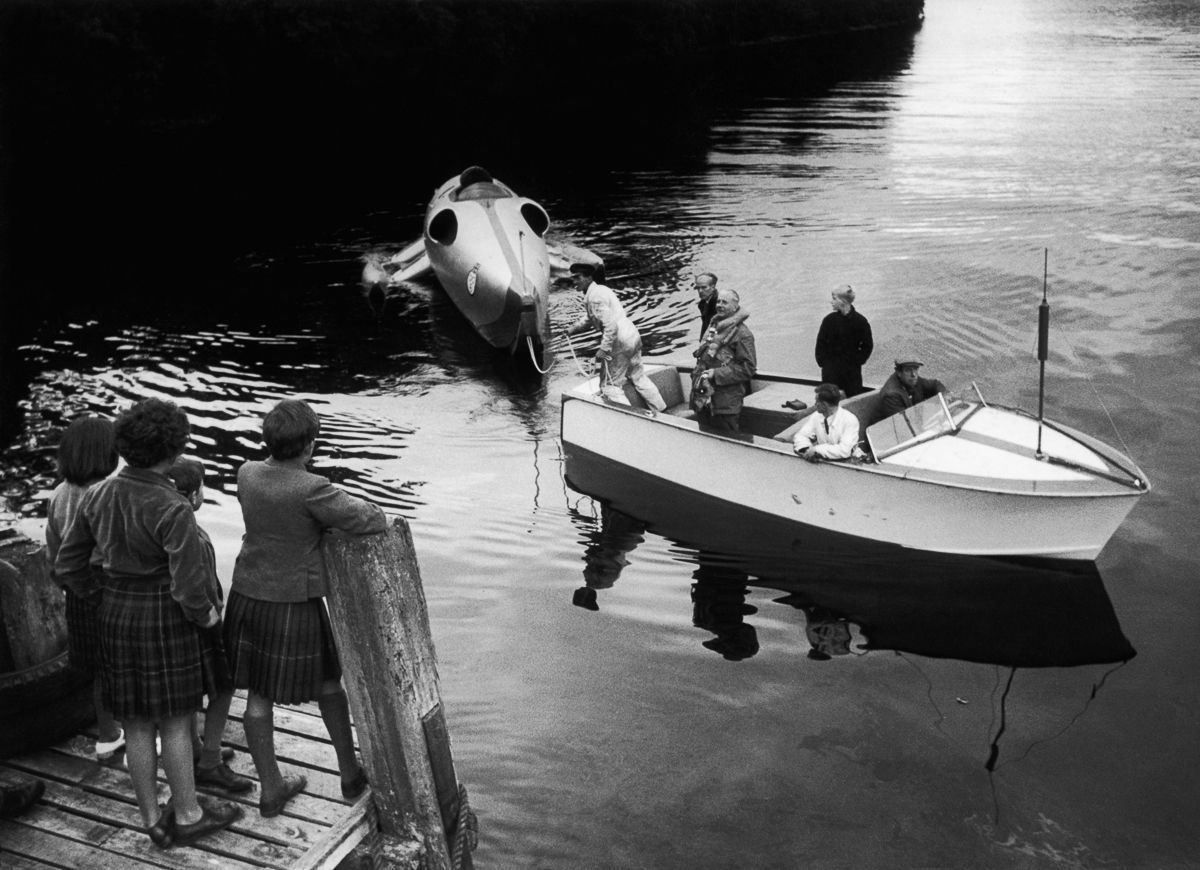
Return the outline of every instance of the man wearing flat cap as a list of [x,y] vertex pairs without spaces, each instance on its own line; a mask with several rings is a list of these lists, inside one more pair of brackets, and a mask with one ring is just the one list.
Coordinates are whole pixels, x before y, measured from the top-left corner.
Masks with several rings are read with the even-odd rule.
[[924,364],[914,355],[910,353],[895,357],[895,370],[881,388],[880,420],[914,406],[938,393],[948,393],[947,388],[940,380],[920,377],[917,370]]

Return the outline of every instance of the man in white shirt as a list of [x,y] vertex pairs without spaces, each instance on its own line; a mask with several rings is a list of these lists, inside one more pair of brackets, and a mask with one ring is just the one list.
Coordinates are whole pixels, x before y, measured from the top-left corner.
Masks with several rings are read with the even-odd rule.
[[853,455],[859,440],[859,422],[851,411],[840,408],[841,392],[837,385],[825,383],[816,388],[815,411],[810,414],[793,439],[793,448],[796,453],[812,463],[821,460],[845,460]]
[[641,358],[641,337],[636,327],[626,314],[622,305],[612,289],[594,281],[596,267],[589,263],[577,263],[571,266],[571,275],[576,287],[585,294],[586,313],[568,329],[568,335],[581,332],[591,327],[601,332],[601,341],[596,356],[598,362],[607,369],[607,380],[602,389],[604,396],[613,401],[629,405],[622,388],[627,378],[654,412],[664,411],[666,405],[657,388],[646,374]]

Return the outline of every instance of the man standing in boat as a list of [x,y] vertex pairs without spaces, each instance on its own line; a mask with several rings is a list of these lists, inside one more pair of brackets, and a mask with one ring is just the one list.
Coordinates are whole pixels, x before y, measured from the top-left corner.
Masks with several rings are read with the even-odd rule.
[[716,314],[695,354],[698,361],[693,372],[692,403],[703,426],[722,432],[740,432],[739,420],[744,397],[749,391],[749,385],[756,372],[756,354],[753,334],[745,324],[748,315],[741,310],[738,294],[731,290],[719,290],[717,296]]
[[939,393],[948,393],[947,388],[940,380],[920,377],[917,370],[924,364],[911,353],[896,358],[894,372],[881,388],[880,419],[896,414],[925,400]]
[[624,404],[630,404],[622,389],[627,379],[631,382],[639,394],[654,412],[661,412],[667,407],[657,388],[646,374],[641,359],[641,337],[613,290],[605,285],[596,282],[597,267],[590,263],[575,263],[569,268],[576,287],[585,294],[585,314],[568,329],[568,335],[579,333],[591,326],[602,333],[601,342],[595,358],[602,367],[602,393],[609,400]]
[[815,347],[815,359],[821,370],[822,382],[837,384],[848,398],[863,392],[862,368],[873,351],[873,339],[870,325],[866,318],[854,308],[855,293],[850,284],[844,284],[832,291],[831,299],[833,311],[824,318],[819,329]]
[[697,305],[700,311],[701,319],[701,326],[700,335],[703,337],[716,313],[717,291],[716,287],[718,280],[714,274],[705,272],[696,276],[694,280],[694,286],[697,292]]

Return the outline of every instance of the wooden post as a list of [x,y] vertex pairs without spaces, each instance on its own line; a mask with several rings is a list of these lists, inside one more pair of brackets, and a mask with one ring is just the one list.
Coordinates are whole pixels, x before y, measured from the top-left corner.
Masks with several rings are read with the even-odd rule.
[[328,535],[322,545],[329,578],[328,602],[351,707],[383,834],[392,838],[417,838],[427,850],[423,866],[432,870],[450,870],[452,863],[447,837],[457,819],[457,787],[442,715],[439,681],[426,604],[411,534],[406,520],[399,517],[385,534],[355,537],[338,534]]

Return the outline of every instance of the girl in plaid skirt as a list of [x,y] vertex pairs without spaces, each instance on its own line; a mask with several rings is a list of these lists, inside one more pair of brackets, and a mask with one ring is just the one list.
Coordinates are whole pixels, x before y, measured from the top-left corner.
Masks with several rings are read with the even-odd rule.
[[249,690],[243,723],[248,746],[261,782],[260,812],[265,818],[279,814],[288,800],[306,786],[303,776],[282,776],[276,759],[273,740],[273,704],[316,700],[338,758],[343,798],[355,799],[367,788],[366,776],[355,755],[347,698],[340,681],[341,669],[324,600],[327,579],[319,542],[326,529],[335,528],[353,535],[386,531],[386,517],[376,505],[347,494],[323,477],[304,470],[312,457],[320,425],[316,413],[303,401],[283,400],[268,413],[263,423],[263,439],[271,456],[265,461],[248,461],[238,471],[238,494],[246,530],[233,573],[225,626],[225,642],[235,685]]
[[[210,593],[203,546],[191,507],[164,474],[187,445],[190,429],[186,415],[172,403],[148,398],[119,415],[115,424],[116,449],[127,464],[118,473],[88,490],[59,550],[55,569],[67,584],[86,583],[93,549],[100,553],[106,578],[99,618],[102,674],[105,700],[125,726],[129,772],[147,833],[157,845],[189,844],[202,836],[228,826],[242,814],[240,808],[224,801],[199,802],[195,790],[192,750],[192,720],[206,694],[214,695],[229,688],[228,668],[219,644],[219,610]],[[163,767],[173,796],[170,811],[158,806],[156,731],[162,736]]]
[[[64,535],[73,520],[87,489],[113,473],[118,464],[112,421],[98,416],[83,416],[71,421],[57,448],[58,473],[64,478],[53,491],[48,502],[46,536],[48,563],[53,568]],[[93,678],[93,698],[97,720],[98,737],[95,746],[96,758],[107,759],[124,746],[124,733],[103,701],[99,668],[99,641],[98,612],[101,596],[103,572],[99,554],[94,552],[90,563],[91,573],[86,587],[78,592],[64,585],[69,659],[71,666]]]

